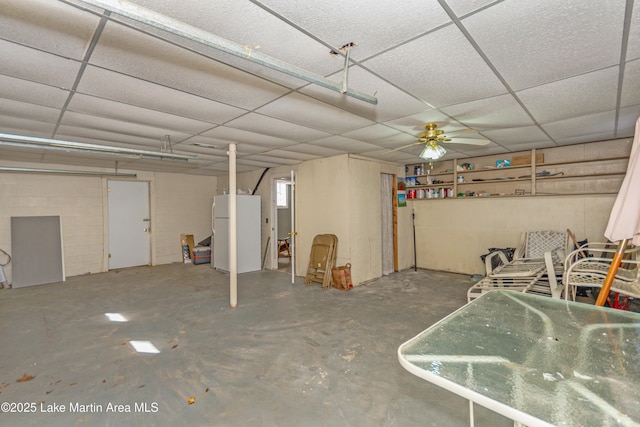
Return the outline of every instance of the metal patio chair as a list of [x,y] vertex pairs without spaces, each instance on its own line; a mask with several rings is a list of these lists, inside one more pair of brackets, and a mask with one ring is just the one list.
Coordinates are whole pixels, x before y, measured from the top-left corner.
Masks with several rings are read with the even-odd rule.
[[[486,276],[468,289],[467,296],[469,301],[493,289],[510,289],[546,295],[560,299],[563,289],[558,280],[562,273],[565,256],[568,251],[569,239],[567,232],[543,230],[541,231],[530,231],[523,233],[520,244],[515,252],[513,260],[509,261],[502,252],[495,252],[488,255],[485,259]],[[493,257],[499,257],[498,266],[494,268]]]
[[[579,288],[601,288],[609,270],[614,255],[618,247],[617,243],[592,242],[582,246],[568,255],[565,261],[563,280],[565,291],[565,299],[571,299],[575,301]],[[640,298],[640,247],[630,245],[625,251],[612,283],[610,291],[634,298]]]

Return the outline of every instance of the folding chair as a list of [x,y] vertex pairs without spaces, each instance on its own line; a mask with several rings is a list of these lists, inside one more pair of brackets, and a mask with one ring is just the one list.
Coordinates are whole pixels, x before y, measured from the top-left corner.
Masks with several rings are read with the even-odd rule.
[[336,236],[332,234],[322,234],[314,237],[312,245],[308,268],[305,280],[305,286],[315,282],[321,283],[324,290],[329,289],[332,285],[332,268],[336,265],[337,243],[338,241]]

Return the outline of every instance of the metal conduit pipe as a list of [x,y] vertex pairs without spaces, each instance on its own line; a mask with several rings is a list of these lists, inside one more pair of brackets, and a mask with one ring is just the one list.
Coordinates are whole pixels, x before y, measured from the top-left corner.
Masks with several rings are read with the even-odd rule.
[[123,0],[79,0],[80,2],[101,8],[139,22],[198,43],[230,54],[301,79],[372,104],[377,104],[377,98],[353,89],[349,89],[341,83],[334,82],[318,74],[303,69],[252,49],[212,34],[198,28],[137,5]]
[[85,153],[104,154],[122,156],[134,158],[142,158],[160,160],[175,160],[182,161],[197,160],[197,155],[184,155],[171,153],[125,148],[121,148],[110,146],[62,140],[21,135],[4,133],[0,133],[0,146],[11,146],[21,148],[31,148],[52,150],[81,152]]
[[17,167],[10,167],[0,166],[0,172],[30,173],[59,174],[70,175],[103,176],[125,177],[129,177],[133,178],[137,177],[137,173],[121,173],[115,172],[113,173],[97,171],[64,170],[54,169],[35,168]]

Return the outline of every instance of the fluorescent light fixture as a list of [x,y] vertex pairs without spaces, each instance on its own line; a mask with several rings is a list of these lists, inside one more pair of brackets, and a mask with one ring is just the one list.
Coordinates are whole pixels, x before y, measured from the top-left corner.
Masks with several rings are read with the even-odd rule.
[[347,88],[343,84],[332,81],[319,74],[311,72],[262,53],[245,45],[239,44],[207,32],[203,30],[158,13],[133,3],[122,0],[79,0],[83,3],[95,6],[172,34],[177,35],[186,39],[221,51],[280,72],[284,73],[326,88],[375,105],[379,101],[374,97],[356,90]]
[[103,176],[126,177],[134,178],[137,177],[136,173],[115,173],[96,171],[63,170],[55,169],[34,168],[16,167],[10,167],[0,166],[0,172],[30,173],[60,174],[71,175]]
[[105,313],[105,315],[110,321],[117,322],[126,322],[129,320],[128,319],[119,313]]
[[160,353],[160,351],[149,341],[129,341],[129,344],[133,347],[136,352],[141,353]]
[[197,160],[197,155],[183,155],[171,153],[124,148],[71,141],[53,139],[3,133],[0,132],[0,146],[9,146],[23,148],[54,150],[69,152],[76,152],[122,156],[131,158],[161,160],[176,160],[180,161]]
[[425,146],[425,147],[418,156],[426,160],[436,160],[442,158],[446,154],[446,150],[434,141],[429,141]]

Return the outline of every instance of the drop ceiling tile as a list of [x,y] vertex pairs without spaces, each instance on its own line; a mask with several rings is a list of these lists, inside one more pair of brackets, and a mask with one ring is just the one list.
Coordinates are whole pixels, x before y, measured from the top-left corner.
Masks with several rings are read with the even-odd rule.
[[546,132],[559,144],[564,145],[579,142],[603,140],[614,138],[615,124],[615,112],[611,111],[581,117],[568,119],[543,125]]
[[91,58],[92,64],[176,89],[238,107],[251,110],[287,93],[287,89],[246,73],[241,73],[228,66],[204,57],[196,55],[178,47],[113,23],[107,25]]
[[[215,125],[179,116],[103,99],[81,94],[75,94],[69,103],[67,111],[102,117],[114,120],[123,121],[144,125],[174,130],[186,133],[199,133],[212,128]],[[177,139],[172,136],[172,139],[175,143]]]
[[329,136],[330,134],[310,128],[302,126],[282,120],[255,113],[249,113],[226,123],[225,126],[238,129],[279,138],[300,142],[307,142]]
[[[327,75],[343,65],[329,55],[329,47],[300,32],[293,26],[275,16],[256,4],[234,0],[217,0],[214,8],[200,0],[183,0],[179,8],[175,8],[175,0],[145,0],[136,2],[146,7],[230,41],[237,45],[248,46],[261,53],[314,72],[320,75]],[[237,58],[230,63],[243,69],[247,68],[259,73],[265,67],[251,63],[245,59]],[[186,43],[199,51],[210,52],[205,48],[194,43]]]
[[344,137],[383,146],[388,145],[395,138],[407,138],[407,135],[403,134],[396,129],[382,124],[376,124],[342,134]]
[[333,134],[345,132],[373,124],[371,120],[360,117],[348,112],[297,93],[291,93],[265,106],[258,109],[257,112],[265,115],[294,123],[303,126]]
[[[300,89],[300,92],[342,108],[350,112],[371,120],[380,121],[386,121],[418,113],[430,108],[425,102],[421,100],[357,65],[353,65],[349,68],[348,77],[348,88],[376,98],[378,102],[376,105],[312,84]],[[343,70],[327,78],[341,85],[343,80]]]
[[2,9],[0,16],[0,38],[14,40],[21,44],[62,56],[80,60],[82,59],[99,21],[97,17],[80,11],[61,2],[54,2],[46,0],[3,0]]
[[90,95],[163,112],[206,122],[220,124],[246,113],[245,110],[207,99],[203,97],[183,92],[163,86],[99,68],[89,66],[85,71],[78,88],[78,92]]
[[6,60],[0,61],[0,74],[2,74],[26,80],[66,89],[71,89],[80,68],[80,62],[64,58],[40,51],[8,42],[0,39],[0,51],[4,58],[11,58],[11,60]]
[[78,126],[61,125],[56,132],[55,139],[62,139],[77,142],[93,143],[103,145],[125,148],[141,149],[155,151],[160,151],[161,145],[160,139],[147,138],[142,136],[130,135],[125,134],[103,129],[95,129]]
[[614,109],[616,105],[618,77],[619,72],[618,67],[611,67],[606,69],[596,71],[565,79],[517,92],[517,95],[539,123],[545,123],[607,111]]
[[553,144],[549,138],[541,129],[536,126],[523,126],[525,127],[498,129],[496,130],[484,131],[483,135],[497,144],[510,148],[512,146],[521,144],[542,142],[551,145]]
[[292,147],[287,147],[283,149],[273,150],[266,152],[266,154],[276,157],[294,160],[299,161],[303,161],[310,160],[318,158],[318,155],[297,152],[291,151]]
[[315,146],[330,148],[345,153],[356,154],[364,152],[377,150],[379,147],[374,145],[343,137],[341,136],[332,136],[330,137],[315,141],[311,143]]
[[[217,138],[200,135],[195,135],[180,143],[178,147],[188,147],[189,150],[200,153],[209,153],[217,155],[222,155],[227,157],[228,145],[231,143],[236,143],[237,152],[239,156],[248,154],[261,153],[268,151],[268,148],[261,146],[236,141]],[[205,146],[199,146],[195,144],[201,144]]]
[[488,130],[500,128],[505,126],[512,127],[521,127],[534,124],[532,119],[512,95],[508,94],[496,97],[488,98],[443,108],[442,111],[451,117],[455,117],[457,121],[471,128],[482,132]]
[[0,115],[29,120],[51,123],[56,123],[60,112],[55,108],[47,107],[6,99],[0,98]]
[[49,123],[40,121],[32,120],[10,116],[0,115],[0,131],[4,133],[18,134],[27,136],[50,137],[55,128],[55,123]]
[[4,75],[0,75],[0,97],[17,101],[25,102],[46,107],[54,107],[61,108],[68,97],[70,92],[56,87],[45,85]]
[[461,17],[483,8],[485,8],[493,4],[500,3],[501,0],[445,0],[446,4],[450,7],[457,17]]
[[305,144],[300,144],[288,147],[285,149],[288,151],[316,156],[319,157],[329,157],[337,155],[344,153],[344,151],[339,150],[321,146],[317,146],[312,144],[307,143]]
[[157,141],[153,145],[159,147],[166,135],[171,135],[173,140],[179,141],[188,137],[189,135],[185,133],[181,133],[173,129],[149,126],[122,120],[116,120],[108,118],[95,116],[87,114],[83,114],[67,111],[64,116],[61,123],[66,126],[81,127],[92,130],[105,131],[114,135],[120,135],[121,140],[126,141],[131,137],[135,138],[139,137],[151,141]]
[[626,56],[626,60],[629,61],[633,60],[640,59],[640,7],[636,4],[633,8],[628,42]]
[[626,63],[624,74],[621,97],[621,106],[623,107],[640,104],[640,59],[632,61]]
[[513,90],[520,90],[614,65],[619,61],[625,5],[625,0],[615,0],[603,2],[586,2],[582,0],[541,0],[533,2],[502,2],[461,21],[479,46]]
[[448,22],[449,18],[435,0],[407,0],[400,2],[353,0],[347,2],[338,0],[326,0],[314,2],[298,2],[293,5],[290,0],[270,0],[262,2],[266,6],[320,39],[324,40],[337,47],[353,41],[358,46],[349,53],[356,61],[368,57]]
[[451,25],[363,62],[366,67],[385,78],[392,81],[401,88],[414,94],[431,106],[440,107],[462,103],[478,99],[505,94],[507,90],[456,26]]
[[232,128],[224,126],[220,126],[201,134],[204,136],[238,143],[246,143],[263,147],[272,148],[276,148],[285,147],[296,143],[293,141],[274,137]]

